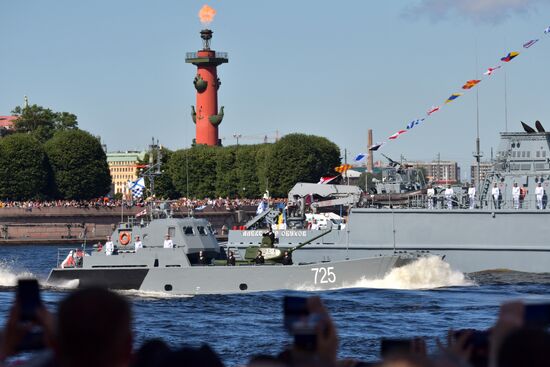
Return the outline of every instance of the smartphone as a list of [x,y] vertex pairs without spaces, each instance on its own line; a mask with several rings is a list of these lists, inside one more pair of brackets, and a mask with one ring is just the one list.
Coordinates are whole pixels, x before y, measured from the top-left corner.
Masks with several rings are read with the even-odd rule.
[[20,321],[24,322],[31,321],[35,321],[37,309],[42,305],[40,294],[39,285],[37,279],[19,279],[18,284],[16,296],[19,303],[20,309]]
[[550,326],[550,303],[541,303],[539,304],[526,304],[524,312],[524,323],[526,327],[535,328],[546,328]]
[[294,345],[301,350],[312,351],[317,349],[317,326],[321,319],[320,315],[316,314],[310,314],[307,303],[307,298],[301,297],[285,296],[283,301],[284,317],[284,326],[294,338]]
[[396,355],[411,354],[413,339],[384,338],[382,338],[381,343],[380,354],[382,358],[385,358],[392,355]]
[[466,341],[465,347],[471,347],[471,352],[469,362],[473,367],[483,367],[488,365],[489,361],[490,348],[489,339],[489,331],[484,331],[472,329],[463,329],[455,331],[454,335],[455,339],[459,338],[465,333],[470,333],[470,335]]

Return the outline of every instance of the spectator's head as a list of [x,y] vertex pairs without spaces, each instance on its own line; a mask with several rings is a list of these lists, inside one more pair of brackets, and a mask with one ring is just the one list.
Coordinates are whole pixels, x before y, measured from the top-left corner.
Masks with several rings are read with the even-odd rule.
[[550,334],[542,330],[521,328],[508,335],[499,349],[497,366],[502,367],[513,367],[517,366],[528,367],[539,367],[548,366],[550,359]]
[[152,339],[145,342],[139,349],[136,353],[134,357],[134,362],[132,363],[132,367],[148,367],[159,366],[159,362],[169,357],[171,350],[167,344],[160,339]]
[[70,367],[74,366],[87,367],[101,366],[106,367],[127,366],[130,360],[132,348],[131,313],[130,305],[122,296],[102,288],[89,288],[74,292],[61,302],[58,312],[58,334],[56,352],[60,365]]
[[159,365],[163,367],[181,366],[192,367],[200,367],[204,366],[217,367],[223,367],[223,364],[215,352],[207,345],[204,345],[199,348],[184,347],[169,354]]

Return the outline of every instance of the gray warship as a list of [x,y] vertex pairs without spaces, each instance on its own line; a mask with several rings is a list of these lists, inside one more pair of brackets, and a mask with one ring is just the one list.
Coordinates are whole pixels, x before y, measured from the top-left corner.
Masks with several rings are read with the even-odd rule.
[[[83,248],[58,256],[57,267],[51,270],[48,279],[48,285],[67,285],[83,287],[95,285],[116,289],[179,294],[187,295],[241,293],[286,289],[299,290],[321,290],[352,286],[361,280],[381,279],[394,268],[411,263],[418,255],[397,254],[379,255],[361,259],[343,259],[336,261],[313,261],[305,263],[296,261],[292,264],[284,265],[280,262],[282,250],[292,253],[298,249],[307,247],[311,242],[330,234],[331,230],[320,232],[309,240],[288,248],[279,248],[271,246],[253,246],[248,249],[254,255],[260,250],[265,260],[264,264],[256,265],[250,255],[237,253],[235,265],[228,265],[227,255],[231,249],[225,246],[220,246],[208,221],[192,217],[184,218],[172,218],[166,209],[154,209],[149,220],[122,222],[112,234],[114,249],[112,255],[107,252],[106,246],[89,249]],[[135,249],[131,240],[140,235],[144,248]],[[169,234],[173,248],[164,248],[163,238]],[[200,259],[201,252],[206,261]]]
[[[288,195],[289,206],[285,210],[287,221],[285,228],[276,229],[279,210],[270,209],[254,218],[241,230],[229,231],[228,245],[242,252],[248,244],[260,242],[263,223],[273,225],[280,247],[314,238],[319,230],[309,229],[304,213],[332,205],[348,207],[348,216],[345,228],[334,227],[330,234],[315,240],[308,246],[295,252],[294,258],[300,261],[339,261],[345,258],[358,259],[381,254],[389,255],[396,252],[423,251],[440,255],[454,268],[467,273],[492,270],[508,270],[539,273],[550,272],[550,211],[547,202],[550,179],[550,135],[537,121],[536,130],[523,123],[524,132],[500,132],[500,144],[491,170],[480,183],[471,210],[466,188],[454,187],[451,210],[447,205],[441,187],[434,197],[428,198],[425,183],[418,185],[410,180],[417,176],[412,167],[390,165],[383,173],[384,179],[376,183],[376,191],[362,194],[353,186],[339,185],[297,184]],[[512,195],[514,184],[527,190],[527,194],[517,202]],[[545,191],[537,204],[536,191],[539,184]],[[492,192],[495,185],[500,193],[493,199]],[[312,198],[314,203],[308,207],[306,201]]]

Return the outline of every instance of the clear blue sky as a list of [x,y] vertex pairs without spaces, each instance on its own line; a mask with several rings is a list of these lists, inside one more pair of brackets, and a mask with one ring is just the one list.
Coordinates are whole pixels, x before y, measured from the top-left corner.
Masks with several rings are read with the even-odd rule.
[[[303,2],[291,1],[234,1],[208,1],[218,11],[212,26],[214,33],[212,49],[228,52],[230,61],[218,69],[222,85],[219,92],[220,105],[225,105],[225,118],[219,129],[225,145],[235,144],[233,133],[245,135],[241,143],[259,143],[262,136],[298,132],[325,136],[352,154],[366,150],[367,128],[373,128],[376,140],[383,140],[415,118],[422,117],[430,106],[441,103],[467,80],[479,76],[509,51],[522,51],[523,42],[536,37],[542,40],[507,65],[509,130],[519,129],[519,119],[529,123],[539,118],[550,131],[548,56],[550,52],[550,35],[544,36],[543,29],[550,25],[550,2],[531,0],[452,0]],[[200,49],[198,11],[205,1],[121,1],[28,0],[0,2],[0,115],[7,114],[28,95],[31,103],[77,114],[81,128],[100,136],[110,150],[143,149],[154,135],[170,149],[188,148],[194,135],[194,126],[190,117],[190,106],[196,103],[192,81],[196,68],[184,62],[186,52]],[[383,152],[395,158],[402,154],[408,159],[434,159],[439,151],[443,159],[453,159],[462,164],[464,177],[474,149],[476,112],[475,93],[467,93],[429,119],[426,123],[386,146]],[[504,73],[500,72],[479,85],[482,149],[487,157],[498,141],[498,132],[504,130]]]

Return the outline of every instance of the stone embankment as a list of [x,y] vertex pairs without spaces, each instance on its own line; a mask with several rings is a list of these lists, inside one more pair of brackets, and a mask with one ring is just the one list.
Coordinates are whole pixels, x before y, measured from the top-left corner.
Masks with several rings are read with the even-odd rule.
[[[124,208],[118,207],[79,208],[67,207],[49,207],[47,208],[35,208],[31,210],[23,208],[0,208],[0,245],[13,244],[60,244],[81,243],[85,235],[88,242],[104,241],[107,235],[110,235],[118,224],[127,220],[143,210],[143,207]],[[230,228],[247,220],[255,212],[255,206],[241,210],[227,210],[223,208],[216,209],[210,208],[195,212],[195,216],[209,220],[223,238],[222,227]],[[174,212],[175,217],[187,216],[188,212]]]

